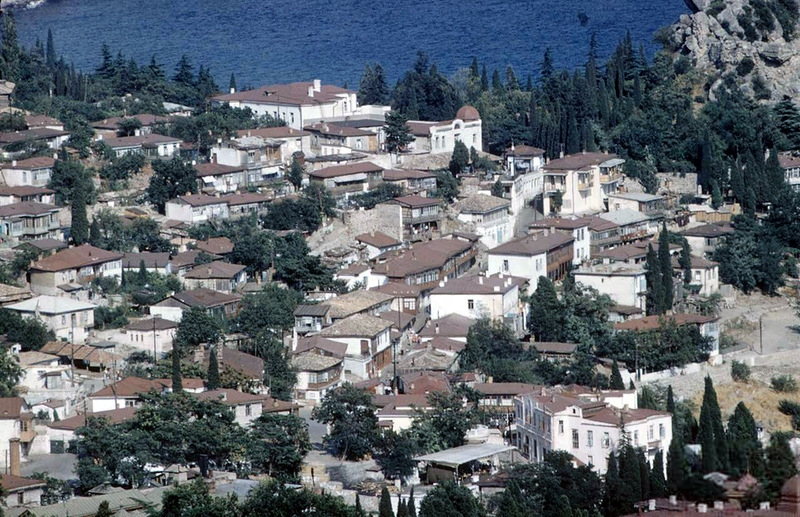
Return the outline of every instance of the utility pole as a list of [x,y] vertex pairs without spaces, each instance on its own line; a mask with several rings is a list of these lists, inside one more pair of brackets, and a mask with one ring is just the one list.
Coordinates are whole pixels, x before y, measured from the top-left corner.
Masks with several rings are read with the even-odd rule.
[[154,367],[154,369],[158,359],[157,350],[157,346],[156,325],[156,318],[154,314],[153,319],[153,338],[154,364],[153,362]]

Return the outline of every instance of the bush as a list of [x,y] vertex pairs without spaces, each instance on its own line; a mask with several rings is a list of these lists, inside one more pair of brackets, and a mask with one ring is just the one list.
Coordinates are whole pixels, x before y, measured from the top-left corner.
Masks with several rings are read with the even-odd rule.
[[746,364],[737,360],[733,360],[731,367],[731,374],[734,381],[739,382],[748,382],[750,377],[751,371],[750,367]]
[[677,75],[681,75],[687,73],[692,67],[690,60],[685,56],[682,55],[675,61],[674,66],[674,70]]
[[796,431],[800,430],[800,405],[799,403],[784,399],[779,402],[778,408],[780,412],[787,415],[791,417],[792,428]]
[[753,69],[755,65],[754,61],[749,57],[745,57],[737,64],[736,71],[739,76],[745,76],[749,74]]
[[719,346],[720,350],[724,350],[738,345],[737,341],[729,335],[725,333],[720,333],[720,342]]
[[782,393],[792,393],[798,391],[798,386],[796,380],[792,376],[788,375],[782,375],[784,376],[775,377],[771,378],[771,386],[774,391]]
[[771,90],[767,85],[765,81],[759,74],[753,77],[751,82],[755,98],[758,100],[765,100],[771,98]]

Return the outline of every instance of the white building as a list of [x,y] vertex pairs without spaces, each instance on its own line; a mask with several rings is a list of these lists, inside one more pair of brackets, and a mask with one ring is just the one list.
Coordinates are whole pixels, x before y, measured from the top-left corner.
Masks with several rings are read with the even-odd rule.
[[617,396],[606,397],[604,393],[578,393],[543,388],[517,397],[515,403],[516,444],[522,454],[532,463],[542,462],[546,451],[566,451],[572,455],[576,463],[593,466],[594,470],[602,475],[606,472],[609,453],[617,451],[620,444],[622,431],[620,424],[624,421],[624,429],[632,446],[642,449],[651,467],[659,451],[665,459],[672,437],[672,418],[671,413],[647,409],[637,409],[636,392],[617,392]]
[[473,106],[465,105],[460,108],[454,120],[432,122],[428,121],[407,121],[407,123],[415,140],[407,147],[411,150],[419,152],[427,152],[432,154],[443,153],[453,153],[456,141],[461,141],[466,145],[467,149],[474,148],[479,152],[483,151],[482,142],[482,123],[479,112]]
[[534,233],[546,230],[553,232],[560,232],[571,235],[574,239],[574,252],[573,265],[577,267],[582,263],[591,259],[591,234],[590,229],[591,219],[587,218],[579,218],[547,218],[533,223],[529,225],[529,233]]
[[440,282],[438,286],[429,293],[431,318],[436,320],[452,314],[457,314],[473,319],[487,317],[493,320],[508,322],[515,331],[522,331],[526,320],[527,304],[520,302],[520,290],[528,279],[506,275],[502,272],[491,275],[468,276]]
[[327,393],[337,388],[345,381],[343,363],[346,355],[347,345],[318,336],[309,338],[305,338],[293,353],[291,363],[297,374],[297,382],[294,388],[296,394],[295,398],[312,402],[320,402]]
[[384,319],[367,314],[359,313],[337,321],[320,332],[320,336],[348,345],[344,361],[344,370],[363,379],[371,378],[378,375],[383,368],[391,363],[390,330],[392,323]]
[[281,142],[281,149],[283,158],[286,164],[290,164],[294,153],[301,152],[308,153],[311,145],[309,132],[288,126],[279,126],[253,129],[237,130],[236,134],[238,138],[247,137],[256,137]]
[[704,258],[711,254],[726,235],[733,233],[734,229],[730,223],[710,223],[685,229],[681,233],[686,239],[690,247],[692,256]]
[[101,139],[104,143],[110,147],[115,156],[119,157],[129,154],[143,154],[150,158],[170,158],[179,154],[181,141],[179,138],[171,137],[152,133],[135,136],[121,137],[118,138],[112,137]]
[[456,203],[454,207],[459,220],[473,225],[476,233],[481,236],[480,242],[490,248],[500,245],[513,237],[513,227],[511,218],[509,213],[510,201],[502,198],[481,194],[475,194]]
[[[136,377],[127,377],[106,386],[88,396],[87,403],[87,411],[93,413],[135,407],[139,407],[141,403],[141,395],[154,391],[161,393],[172,392],[172,379],[144,379]],[[204,392],[204,384],[202,379],[184,378],[182,384],[185,392],[198,394]]]
[[622,263],[613,263],[611,264],[594,265],[573,271],[575,282],[595,289],[601,294],[608,295],[616,304],[628,307],[635,307],[643,311],[646,309],[646,297],[647,291],[646,272],[642,266]]
[[140,349],[149,353],[152,352],[159,356],[168,351],[172,350],[173,340],[178,326],[177,322],[157,317],[135,320],[123,329],[123,334],[125,343]]
[[785,181],[795,191],[800,190],[800,157],[797,156],[791,153],[779,153],[779,162],[781,167],[784,171]]
[[338,117],[348,117],[359,113],[355,91],[349,90],[332,85],[323,85],[318,78],[310,82],[300,82],[263,86],[256,89],[230,93],[213,97],[212,105],[226,104],[238,108],[250,108],[256,116],[268,115],[284,122],[291,128],[302,130],[305,125],[322,120],[332,120]]
[[94,325],[94,310],[96,306],[92,304],[68,298],[43,295],[25,301],[6,306],[8,310],[15,311],[24,317],[37,319],[43,323],[55,333],[57,339],[63,339],[74,343],[85,341]]
[[514,176],[527,174],[533,172],[538,172],[544,163],[544,157],[545,151],[536,147],[525,145],[514,145],[512,142],[512,146],[506,150],[505,154],[506,168]]
[[268,180],[279,178],[282,174],[285,161],[282,152],[282,141],[253,136],[245,136],[218,143],[210,149],[211,163],[238,168],[244,168],[245,172],[240,187],[261,185]]
[[366,247],[367,257],[370,260],[385,252],[401,248],[403,244],[396,239],[382,232],[373,230],[373,231],[356,236],[355,240]]
[[29,277],[32,293],[58,296],[64,294],[62,287],[70,284],[87,283],[93,278],[113,277],[120,278],[122,274],[122,262],[123,254],[104,250],[86,244],[60,251],[33,263],[29,270]]
[[165,212],[168,219],[180,221],[192,224],[196,224],[215,219],[229,219],[229,207],[228,202],[224,199],[203,194],[191,194],[182,196],[167,202],[165,206]]
[[596,152],[575,154],[551,161],[542,167],[544,180],[544,214],[555,212],[553,200],[557,192],[561,193],[562,203],[558,213],[576,215],[603,211],[606,207],[605,201],[608,195],[617,191],[622,176],[620,169],[624,161],[613,154]]
[[253,421],[260,417],[263,409],[262,404],[265,399],[264,396],[255,395],[232,389],[221,388],[216,390],[203,392],[196,395],[199,399],[207,401],[219,401],[230,408],[234,415],[234,422],[245,428],[249,427]]
[[[719,263],[701,258],[692,256],[691,259],[691,280],[688,287],[693,291],[702,296],[707,297],[719,291]],[[672,257],[672,264],[676,274],[683,278],[683,271],[680,266],[678,258]]]
[[35,157],[22,160],[14,160],[8,163],[2,164],[0,169],[2,182],[9,186],[33,186],[46,187],[50,181],[51,176],[56,160],[50,157]]
[[488,274],[502,273],[527,279],[529,283],[529,292],[534,292],[540,276],[545,276],[554,281],[563,277],[574,256],[573,246],[574,238],[570,235],[558,232],[545,231],[524,236],[510,241],[488,251]]

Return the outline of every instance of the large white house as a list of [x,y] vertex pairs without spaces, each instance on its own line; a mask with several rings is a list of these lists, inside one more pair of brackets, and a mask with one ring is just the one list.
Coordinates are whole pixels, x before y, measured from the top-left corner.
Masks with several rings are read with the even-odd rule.
[[608,295],[616,304],[628,307],[635,307],[643,311],[645,310],[647,289],[646,272],[642,266],[622,263],[613,263],[589,266],[573,272],[575,281],[585,286],[594,288],[601,294]]
[[[542,167],[544,184],[544,213],[548,214],[554,212],[574,215],[599,212],[605,210],[605,202],[608,195],[617,191],[622,175],[620,170],[624,160],[613,154],[596,152],[574,154],[550,161]],[[561,206],[554,202],[560,192]]]
[[539,233],[523,236],[505,243],[488,251],[488,270],[489,274],[500,273],[526,278],[529,282],[529,291],[535,290],[539,277],[544,276],[554,281],[560,280],[571,265],[574,255],[574,239],[571,235],[545,230]]
[[74,343],[85,341],[94,325],[94,313],[95,305],[65,297],[43,295],[17,303],[6,306],[7,310],[12,310],[27,318],[36,318],[53,331],[58,339],[63,339]]
[[29,271],[29,279],[32,293],[58,296],[64,294],[63,287],[70,284],[87,284],[94,278],[111,277],[121,278],[122,272],[122,262],[123,254],[100,249],[85,243],[84,245],[63,250],[33,263]]
[[478,152],[483,151],[482,142],[482,122],[478,110],[472,106],[464,105],[457,111],[455,119],[444,121],[408,121],[407,124],[415,140],[408,146],[410,150],[421,152],[428,152],[432,154],[443,153],[452,153],[457,141],[463,142],[468,149],[475,148]]
[[601,475],[606,472],[609,454],[618,450],[623,430],[632,446],[642,449],[651,467],[658,452],[665,458],[672,439],[672,415],[667,412],[638,408],[635,390],[611,392],[589,392],[542,388],[519,396],[515,399],[515,416],[516,430],[514,440],[521,453],[532,463],[541,462],[548,451],[565,451],[571,454],[576,464],[590,465]]
[[383,368],[391,363],[390,330],[392,323],[384,319],[367,314],[359,313],[337,321],[320,332],[320,336],[324,337],[330,340],[346,344],[347,349],[343,364],[346,373],[350,373],[364,379],[370,378],[378,375]]
[[318,78],[310,82],[300,82],[262,86],[255,89],[229,93],[211,98],[213,105],[226,105],[239,108],[250,108],[256,116],[268,115],[284,122],[291,128],[302,130],[306,125],[322,120],[330,120],[352,116],[359,113],[355,91],[331,85],[323,85]]
[[454,207],[459,220],[473,225],[476,233],[481,236],[480,242],[490,248],[497,246],[512,238],[514,230],[509,212],[511,202],[502,198],[478,193],[458,202]]
[[14,160],[8,163],[2,164],[0,178],[2,182],[9,186],[38,186],[43,187],[47,186],[50,180],[53,168],[55,164],[55,159],[50,157],[34,157],[18,161]]
[[559,218],[548,218],[534,222],[529,225],[529,233],[543,232],[543,230],[556,231],[571,235],[574,239],[574,252],[573,265],[578,266],[583,262],[590,260],[591,256],[591,234],[590,229],[591,219],[587,218]]
[[515,331],[522,331],[526,320],[527,304],[520,302],[520,289],[527,282],[527,278],[515,277],[501,273],[490,275],[467,276],[440,282],[438,286],[430,292],[430,302],[431,318],[436,320],[452,314],[457,314],[473,319],[488,317],[493,320],[510,322]]

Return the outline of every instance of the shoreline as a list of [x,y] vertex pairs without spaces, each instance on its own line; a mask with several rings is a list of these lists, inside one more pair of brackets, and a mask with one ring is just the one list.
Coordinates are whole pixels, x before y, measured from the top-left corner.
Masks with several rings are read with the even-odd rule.
[[47,1],[45,0],[4,0],[2,3],[2,8],[13,9],[32,9],[37,7],[41,5]]

